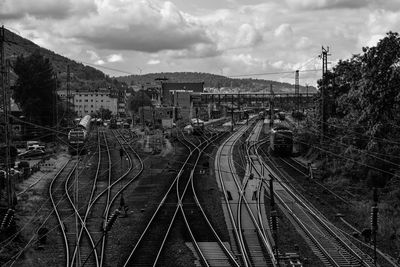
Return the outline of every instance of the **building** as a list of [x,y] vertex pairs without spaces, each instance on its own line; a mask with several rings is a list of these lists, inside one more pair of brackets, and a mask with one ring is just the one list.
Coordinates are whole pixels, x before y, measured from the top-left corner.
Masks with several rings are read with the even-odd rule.
[[176,110],[174,107],[157,107],[153,108],[153,107],[146,106],[144,107],[139,107],[139,116],[138,121],[143,124],[143,118],[147,125],[153,125],[160,126],[162,122],[163,119],[172,119]]
[[170,93],[171,106],[176,107],[179,109],[179,116],[175,115],[174,118],[175,120],[179,119],[190,120],[192,117],[192,106],[191,97],[192,91],[184,90],[171,90]]
[[[104,88],[94,90],[76,91],[71,91],[71,100],[73,108],[77,115],[82,117],[87,114],[91,114],[96,112],[100,110],[101,108],[110,110],[113,116],[118,114],[118,93],[112,92],[108,89]],[[57,91],[61,99],[66,99],[66,90]]]
[[200,93],[204,91],[204,82],[190,83],[180,83],[166,82],[161,84],[161,104],[165,106],[166,105],[167,106],[171,105],[173,101],[171,99],[171,91],[178,91],[182,92],[185,91],[196,92]]

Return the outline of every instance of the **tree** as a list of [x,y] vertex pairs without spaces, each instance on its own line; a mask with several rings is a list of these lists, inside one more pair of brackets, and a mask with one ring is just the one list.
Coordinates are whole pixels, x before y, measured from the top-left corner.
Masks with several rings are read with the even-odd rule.
[[133,94],[131,96],[128,100],[128,109],[136,113],[138,112],[140,106],[152,106],[151,100],[147,93],[142,90],[138,92],[136,92]]
[[22,109],[24,115],[32,121],[44,125],[53,125],[55,121],[53,117],[55,112],[54,113],[55,96],[55,83],[55,79],[53,75],[53,69],[51,64],[48,59],[43,57],[38,50],[26,58],[22,55],[18,57],[14,69],[15,72],[18,76],[13,92],[13,97]]
[[95,114],[96,117],[101,118],[105,120],[111,119],[112,113],[109,109],[104,109],[106,108],[101,107]]

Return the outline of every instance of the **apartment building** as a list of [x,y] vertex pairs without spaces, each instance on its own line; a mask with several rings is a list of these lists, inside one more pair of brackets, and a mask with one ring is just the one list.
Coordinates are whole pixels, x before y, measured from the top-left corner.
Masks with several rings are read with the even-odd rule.
[[[113,93],[108,89],[103,89],[90,90],[80,91],[71,91],[71,102],[74,110],[80,117],[85,115],[94,113],[98,111],[102,108],[107,109],[111,111],[112,115],[118,115],[118,94]],[[58,93],[62,99],[66,99],[66,91],[65,90],[61,91],[58,91]]]

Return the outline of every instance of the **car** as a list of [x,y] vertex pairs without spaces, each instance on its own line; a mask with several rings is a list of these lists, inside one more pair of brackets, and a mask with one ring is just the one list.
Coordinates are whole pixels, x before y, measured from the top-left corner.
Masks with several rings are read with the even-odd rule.
[[21,175],[22,173],[22,172],[17,170],[13,168],[10,169],[10,174],[13,175]]
[[29,145],[28,150],[33,150],[37,149],[44,150],[45,148],[45,146],[37,144],[35,144],[30,146]]
[[32,149],[34,150],[29,150],[18,155],[18,156],[20,159],[29,158],[40,157],[45,155],[46,154],[44,150],[40,149]]

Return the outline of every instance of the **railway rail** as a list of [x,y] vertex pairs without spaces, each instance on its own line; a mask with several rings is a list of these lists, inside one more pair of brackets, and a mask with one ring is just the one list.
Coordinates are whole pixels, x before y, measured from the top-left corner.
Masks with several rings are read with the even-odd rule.
[[[351,266],[374,266],[371,258],[360,250],[353,244],[341,233],[337,231],[329,223],[325,217],[314,208],[304,199],[298,193],[295,189],[290,186],[286,176],[279,167],[273,160],[271,156],[266,158],[269,162],[268,166],[257,152],[259,160],[265,169],[265,173],[269,173],[270,177],[274,179],[273,183],[275,196],[278,200],[282,211],[297,227],[313,251],[321,260],[327,266],[338,266],[342,267]],[[261,173],[258,169],[258,173],[261,177]]]
[[[234,266],[238,267],[240,266],[236,259],[228,247],[224,244],[211,223],[211,219],[209,219],[198,198],[194,184],[194,174],[197,170],[197,167],[194,167],[190,174],[190,184],[190,188],[187,192],[185,189],[186,194],[180,196],[181,202],[184,203],[180,207],[186,227],[191,237],[192,243],[198,254],[205,257],[201,260],[204,262],[203,266]],[[218,133],[214,138],[212,137],[206,141],[205,148],[201,149],[185,137],[182,143],[190,150],[192,148],[199,151],[199,155],[194,165],[197,166],[202,152],[211,144],[225,135],[225,133]],[[217,243],[211,248],[213,249],[212,253],[207,253],[207,248],[213,243]],[[210,240],[210,236],[214,237]],[[210,134],[214,134],[212,131]],[[205,245],[202,246],[203,242]]]
[[[182,217],[190,227],[187,228],[192,237],[192,240],[196,240],[195,231],[192,231],[190,220],[184,211],[191,207],[187,201],[186,196],[192,180],[195,167],[202,152],[208,145],[210,140],[198,137],[199,144],[193,145],[188,144],[188,155],[180,170],[170,185],[158,206],[146,226],[144,230],[133,247],[130,254],[125,262],[124,266],[153,266],[162,265],[161,260],[161,256],[164,250],[172,228],[178,216]],[[199,244],[192,242],[203,265],[210,266],[206,257],[200,248]]]
[[[249,204],[249,196],[251,200],[251,195],[245,193],[250,176],[246,175],[242,185],[236,174],[232,157],[233,149],[234,145],[239,139],[251,126],[242,126],[238,131],[233,134],[223,143],[217,153],[215,164],[216,164],[217,175],[220,187],[224,193],[225,203],[225,208],[230,220],[227,221],[228,227],[232,232],[231,239],[231,243],[237,243],[236,251],[241,256],[242,266],[276,266],[276,262],[273,253],[271,253],[271,246],[269,242],[265,237],[262,229],[259,225],[258,218],[253,213],[253,211]],[[225,164],[220,163],[224,159]]]

